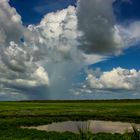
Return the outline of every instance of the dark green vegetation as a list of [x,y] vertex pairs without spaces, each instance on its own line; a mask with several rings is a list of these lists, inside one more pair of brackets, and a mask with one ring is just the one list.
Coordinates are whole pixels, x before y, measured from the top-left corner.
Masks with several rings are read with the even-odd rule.
[[[140,123],[140,100],[121,100],[119,101],[114,100],[110,101],[46,101],[12,102],[0,102],[0,140],[56,140],[81,140],[79,139],[87,140],[85,139],[94,140],[122,140],[137,139],[134,134],[140,134],[138,132],[131,134],[126,134],[122,135],[118,134],[106,134],[104,133],[95,135],[88,133],[88,135],[81,133],[81,135],[69,133],[63,133],[49,132],[49,133],[41,131],[35,130],[21,129],[20,126],[26,126],[46,124],[53,122],[71,120],[87,120],[91,119],[104,120],[125,121],[134,122]],[[131,139],[129,135],[131,135]]]

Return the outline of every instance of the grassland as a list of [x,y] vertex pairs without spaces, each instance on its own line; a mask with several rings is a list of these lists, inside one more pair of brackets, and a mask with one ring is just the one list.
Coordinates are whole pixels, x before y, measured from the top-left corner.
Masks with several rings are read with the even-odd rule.
[[[44,139],[51,140],[73,140],[84,139],[86,140],[86,138],[80,138],[79,135],[74,134],[70,133],[64,133],[48,132],[50,133],[33,130],[21,129],[20,126],[28,126],[46,124],[53,122],[69,120],[87,120],[91,119],[102,120],[106,120],[123,121],[140,123],[140,100],[113,100],[111,101],[39,101],[5,102],[0,102],[0,140],[46,140]],[[110,134],[106,134],[102,133],[103,134],[97,134],[93,136],[93,134],[90,134],[90,139],[109,140],[122,140],[126,138],[126,134],[122,135],[118,134],[114,135]]]

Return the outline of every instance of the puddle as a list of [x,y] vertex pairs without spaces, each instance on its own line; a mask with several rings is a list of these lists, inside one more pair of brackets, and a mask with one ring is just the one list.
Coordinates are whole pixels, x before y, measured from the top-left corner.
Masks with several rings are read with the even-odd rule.
[[86,131],[86,130],[90,130],[90,132],[95,133],[103,132],[110,133],[122,133],[120,134],[127,132],[131,132],[133,131],[132,126],[135,126],[139,131],[140,129],[140,124],[129,123],[121,122],[103,121],[90,120],[88,121],[69,121],[54,123],[46,125],[35,126],[27,127],[20,127],[22,128],[35,129],[50,132],[48,131],[64,132],[69,131],[67,132],[79,133],[79,128]]

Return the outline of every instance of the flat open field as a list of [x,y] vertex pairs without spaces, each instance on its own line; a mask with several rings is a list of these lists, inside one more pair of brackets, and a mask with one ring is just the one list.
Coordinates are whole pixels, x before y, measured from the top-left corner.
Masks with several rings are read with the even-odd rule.
[[[110,101],[32,101],[26,102],[28,101],[22,102],[0,102],[0,139],[5,140],[20,140],[18,139],[27,140],[33,139],[38,140],[44,139],[55,140],[61,140],[59,139],[65,140],[69,139],[70,140],[78,139],[78,136],[76,134],[68,133],[62,133],[62,134],[54,132],[42,132],[35,130],[30,130],[18,128],[21,126],[28,126],[46,124],[53,122],[69,120],[87,120],[91,119],[100,120],[104,120],[123,121],[140,123],[140,100],[112,100]],[[100,135],[100,140],[103,136],[104,140],[105,140],[106,135],[107,136],[106,140],[117,139],[123,139],[121,134],[116,134],[118,135],[106,134],[95,134],[97,135],[95,136]],[[111,138],[107,139],[109,137],[108,136]]]

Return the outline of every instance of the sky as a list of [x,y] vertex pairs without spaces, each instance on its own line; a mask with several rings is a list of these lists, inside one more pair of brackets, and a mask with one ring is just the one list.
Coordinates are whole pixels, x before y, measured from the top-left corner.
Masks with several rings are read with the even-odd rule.
[[68,7],[70,5],[76,5],[76,0],[33,0],[31,1],[27,0],[21,1],[23,0],[10,0],[10,5],[16,8],[17,12],[22,16],[22,20],[24,24],[24,25],[33,24],[39,24],[44,15],[50,12],[55,12],[59,10],[61,10]]
[[0,100],[30,100],[53,99],[132,99],[132,98],[136,99],[140,98],[140,26],[140,0],[87,0],[61,0],[34,0],[30,1],[24,0],[1,0],[0,3]]

